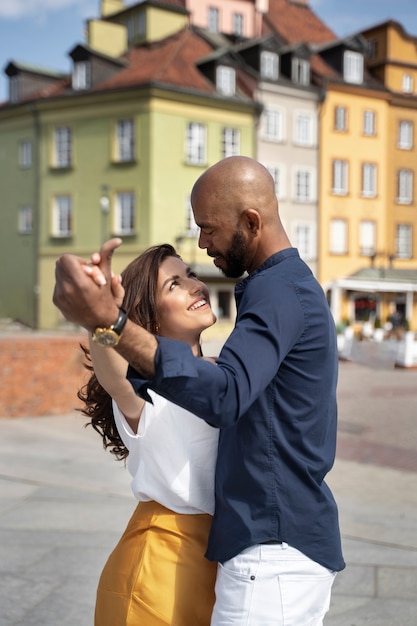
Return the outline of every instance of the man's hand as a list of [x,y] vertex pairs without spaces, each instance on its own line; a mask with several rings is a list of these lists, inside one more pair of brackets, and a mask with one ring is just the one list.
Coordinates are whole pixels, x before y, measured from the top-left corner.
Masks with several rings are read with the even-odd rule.
[[109,326],[114,323],[118,315],[118,306],[112,292],[112,283],[111,260],[114,250],[123,242],[117,238],[106,242],[99,251],[100,261],[96,266],[100,271],[95,270],[97,276],[102,275],[105,280],[91,280],[91,271],[86,271],[87,263],[82,259],[71,254],[64,254],[57,260],[55,273],[56,281],[53,297],[53,302],[60,310],[66,319],[82,326],[91,332],[98,326]]

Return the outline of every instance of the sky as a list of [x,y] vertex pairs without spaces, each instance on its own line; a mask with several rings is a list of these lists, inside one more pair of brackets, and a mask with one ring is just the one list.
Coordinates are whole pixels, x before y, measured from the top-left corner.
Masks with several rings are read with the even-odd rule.
[[[8,91],[8,81],[4,71],[9,61],[13,60],[69,74],[71,66],[68,54],[74,46],[85,41],[84,36],[85,22],[87,18],[97,18],[99,14],[100,0],[0,0],[0,101],[6,100]],[[402,24],[408,33],[417,37],[417,13],[416,0],[350,0],[346,3],[342,0],[309,0],[309,5],[317,14],[338,36],[342,37],[389,19],[394,19]],[[125,7],[136,3],[131,0],[125,0]]]

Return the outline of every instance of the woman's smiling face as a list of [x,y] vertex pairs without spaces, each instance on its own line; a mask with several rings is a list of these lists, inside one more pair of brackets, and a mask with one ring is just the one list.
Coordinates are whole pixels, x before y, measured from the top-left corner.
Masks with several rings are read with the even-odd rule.
[[198,279],[191,269],[179,258],[169,256],[161,264],[159,269],[157,292],[159,330],[158,334],[162,336],[181,340],[191,343],[198,341],[201,332],[215,323],[216,319],[210,305],[208,287]]

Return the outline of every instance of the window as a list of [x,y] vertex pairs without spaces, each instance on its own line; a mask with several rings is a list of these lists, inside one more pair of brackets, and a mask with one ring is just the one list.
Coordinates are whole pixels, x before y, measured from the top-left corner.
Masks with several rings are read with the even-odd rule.
[[303,146],[312,146],[314,142],[313,139],[313,119],[310,113],[305,113],[301,112],[296,114],[295,119],[295,140],[296,144]]
[[203,165],[206,163],[206,129],[205,125],[197,123],[189,123],[187,127],[186,154],[186,160],[188,164]]
[[208,12],[208,30],[211,32],[215,32],[215,33],[219,32],[219,9],[213,7],[209,7]]
[[127,30],[128,42],[130,43],[134,40],[135,32],[135,23],[133,15],[131,15],[127,17],[126,24]]
[[365,110],[363,118],[363,134],[367,136],[374,136],[376,133],[376,119],[375,112],[370,110]]
[[350,83],[359,84],[363,82],[363,54],[351,51],[345,51],[344,56],[344,80]]
[[397,202],[401,204],[411,204],[413,200],[413,171],[403,169],[398,171],[398,181]]
[[237,36],[243,36],[244,32],[244,19],[242,14],[238,13],[234,13],[233,16],[233,34]]
[[375,164],[365,163],[362,166],[362,197],[372,198],[377,195],[377,168]]
[[22,140],[19,145],[19,163],[22,168],[30,168],[32,165],[32,143],[27,140]]
[[335,108],[334,129],[338,131],[346,131],[347,129],[347,110],[345,107],[341,106],[336,106]]
[[341,160],[333,160],[333,188],[332,190],[334,194],[342,195],[346,195],[348,192],[348,165],[347,161]]
[[285,197],[285,171],[284,166],[280,165],[268,165],[266,166],[274,181],[275,185],[275,192],[279,200]]
[[310,202],[314,200],[315,195],[313,174],[310,169],[300,168],[296,168],[294,175],[294,197],[297,202]]
[[412,258],[412,225],[408,224],[398,224],[396,227],[396,257],[403,259],[408,259]]
[[52,236],[57,237],[69,237],[72,233],[72,198],[68,195],[58,195],[54,197],[53,205],[52,226]]
[[315,229],[312,224],[304,223],[300,223],[295,225],[293,229],[293,239],[295,246],[298,250],[301,257],[306,260],[310,260],[314,259],[315,255],[315,239],[314,235]]
[[231,319],[231,312],[232,292],[229,290],[219,290],[217,293],[217,311],[216,311],[218,319]]
[[373,59],[377,56],[378,50],[378,41],[377,39],[373,39],[368,41],[368,57],[369,59]]
[[402,84],[402,91],[405,93],[412,93],[413,91],[413,76],[409,74],[405,74],[403,75]]
[[399,149],[408,149],[408,150],[413,148],[413,123],[409,121],[399,121],[398,144]]
[[116,160],[120,162],[126,162],[134,160],[135,149],[134,134],[134,121],[130,119],[116,121]]
[[269,108],[265,108],[263,115],[263,119],[264,137],[269,140],[279,142],[283,140],[283,114],[281,110],[277,109]]
[[273,80],[277,80],[279,76],[279,59],[278,54],[273,52],[267,51],[261,51],[261,77],[265,79]]
[[362,296],[358,297],[355,297],[354,302],[355,318],[354,316],[355,321],[359,321],[366,322],[375,317],[376,313],[376,300],[374,296]]
[[121,235],[130,235],[134,234],[135,224],[135,197],[133,192],[117,192],[115,198],[114,227],[114,234]]
[[72,77],[72,88],[75,90],[79,90],[88,89],[91,84],[91,65],[89,61],[81,61],[74,63]]
[[234,68],[226,66],[219,65],[216,69],[216,86],[218,91],[223,94],[230,96],[235,94],[236,88],[236,73]]
[[340,219],[332,219],[330,225],[330,253],[339,255],[343,255],[347,253],[347,225],[346,220]]
[[374,221],[365,220],[360,222],[360,231],[359,235],[360,245],[360,254],[366,256],[374,256],[376,249],[376,225]]
[[33,212],[31,207],[26,206],[21,208],[20,208],[18,216],[18,232],[21,234],[31,234],[33,229]]
[[71,128],[63,126],[55,128],[54,133],[54,166],[60,168],[70,167],[72,162],[72,137]]
[[137,33],[139,37],[144,37],[146,34],[146,15],[145,11],[143,11],[138,13],[136,17],[137,21]]
[[185,211],[185,232],[186,236],[191,237],[197,237],[199,234],[199,229],[195,221],[194,216],[192,209],[190,196],[187,196],[186,200]]
[[10,102],[14,103],[19,101],[20,95],[20,82],[19,77],[20,76],[16,75],[14,76],[10,76],[9,81],[9,98]]
[[223,158],[231,156],[235,156],[240,154],[240,131],[237,129],[227,127],[223,128],[222,135],[222,154]]
[[309,61],[297,58],[293,58],[292,63],[292,82],[302,85],[310,85],[310,66]]

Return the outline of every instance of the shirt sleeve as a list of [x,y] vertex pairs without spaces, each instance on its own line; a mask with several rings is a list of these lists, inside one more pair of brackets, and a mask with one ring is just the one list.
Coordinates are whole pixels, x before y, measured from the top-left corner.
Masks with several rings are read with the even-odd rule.
[[190,347],[185,343],[166,338],[158,337],[158,346],[155,359],[155,378],[151,381],[144,380],[133,368],[129,367],[127,376],[138,394],[145,398],[149,388],[200,417],[213,426],[223,428],[233,425],[248,409],[274,378],[282,361],[295,342],[300,341],[305,325],[305,313],[295,288],[290,282],[282,281],[273,291],[261,275],[246,288],[239,306],[238,320],[235,328],[223,347],[216,365],[193,356]]
[[131,450],[132,442],[133,440],[137,439],[138,435],[134,433],[123,414],[120,410],[117,404],[113,398],[112,400],[112,406],[114,418],[118,433],[124,444],[129,451]]

